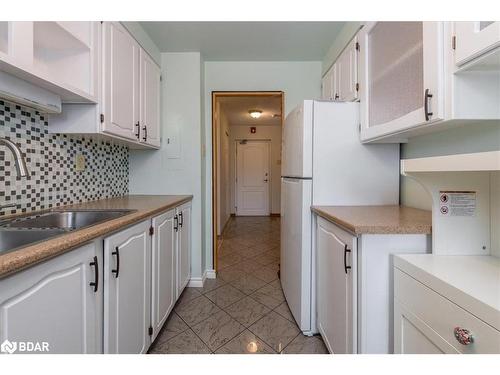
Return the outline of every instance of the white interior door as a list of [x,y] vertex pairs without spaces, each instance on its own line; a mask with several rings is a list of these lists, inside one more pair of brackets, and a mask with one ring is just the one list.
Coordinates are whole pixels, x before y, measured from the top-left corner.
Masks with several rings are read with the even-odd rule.
[[270,171],[269,164],[270,146],[268,141],[239,141],[236,145],[236,193],[237,197],[236,214],[239,216],[266,216],[270,214],[269,209],[270,206],[269,201]]

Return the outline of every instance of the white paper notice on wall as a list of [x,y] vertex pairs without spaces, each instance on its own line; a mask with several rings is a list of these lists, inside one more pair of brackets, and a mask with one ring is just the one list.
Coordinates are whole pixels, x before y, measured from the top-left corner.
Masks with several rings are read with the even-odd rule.
[[476,215],[476,191],[440,191],[440,195],[439,199],[440,203],[440,214],[443,216],[450,216],[473,217]]

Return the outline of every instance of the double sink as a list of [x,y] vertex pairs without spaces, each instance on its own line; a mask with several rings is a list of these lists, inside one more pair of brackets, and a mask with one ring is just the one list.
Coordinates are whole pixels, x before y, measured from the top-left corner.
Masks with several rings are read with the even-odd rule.
[[113,210],[56,210],[40,214],[13,218],[0,221],[0,254],[14,250],[20,247],[26,246],[40,241],[47,240],[70,231],[80,229],[120,217],[134,211],[135,210],[118,210]]

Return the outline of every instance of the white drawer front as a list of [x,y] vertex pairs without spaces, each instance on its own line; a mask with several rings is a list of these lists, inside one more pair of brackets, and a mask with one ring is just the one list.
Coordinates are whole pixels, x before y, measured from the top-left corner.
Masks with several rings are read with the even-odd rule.
[[[394,268],[394,297],[400,302],[412,313],[424,322],[448,343],[461,353],[476,353],[480,354],[493,353],[500,353],[500,332],[452,302],[398,269]],[[463,345],[458,342],[454,335],[455,326],[467,329],[471,331],[474,337],[474,343],[467,345]]]

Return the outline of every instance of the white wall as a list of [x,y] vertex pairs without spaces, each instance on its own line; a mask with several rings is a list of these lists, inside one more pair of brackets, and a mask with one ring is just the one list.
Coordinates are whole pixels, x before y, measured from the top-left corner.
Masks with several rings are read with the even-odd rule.
[[[230,126],[225,112],[219,109],[219,119],[218,150],[218,188],[219,186],[217,199],[218,205],[218,235],[222,234],[223,229],[230,217],[231,212],[230,199],[230,189],[231,185],[230,170]],[[220,108],[220,103],[217,104]]]
[[253,140],[269,140],[271,145],[271,162],[270,175],[271,190],[270,201],[271,213],[280,214],[281,180],[281,138],[282,140],[281,126],[257,126],[256,133],[252,134],[249,126],[231,126],[230,139],[230,163],[229,167],[230,173],[230,201],[231,213],[235,213],[236,200],[235,185],[236,159],[235,161],[236,151],[236,141],[244,139]]
[[303,99],[312,99],[320,97],[321,83],[321,62],[219,62],[211,61],[205,62],[204,99],[204,151],[204,182],[204,228],[205,260],[207,269],[212,269],[212,234],[211,197],[212,193],[210,176],[212,172],[211,163],[211,129],[212,125],[211,118],[212,105],[211,100],[212,91],[285,91],[285,106],[284,110],[285,115]]
[[[130,194],[192,194],[194,198],[192,204],[192,262],[191,267],[192,277],[201,277],[204,266],[202,254],[202,235],[201,154],[201,82],[200,53],[161,53],[161,64],[163,80],[161,105],[162,109],[162,142],[160,150],[148,151],[141,150],[135,151],[130,149]],[[170,136],[172,145],[167,145],[166,140]]]

